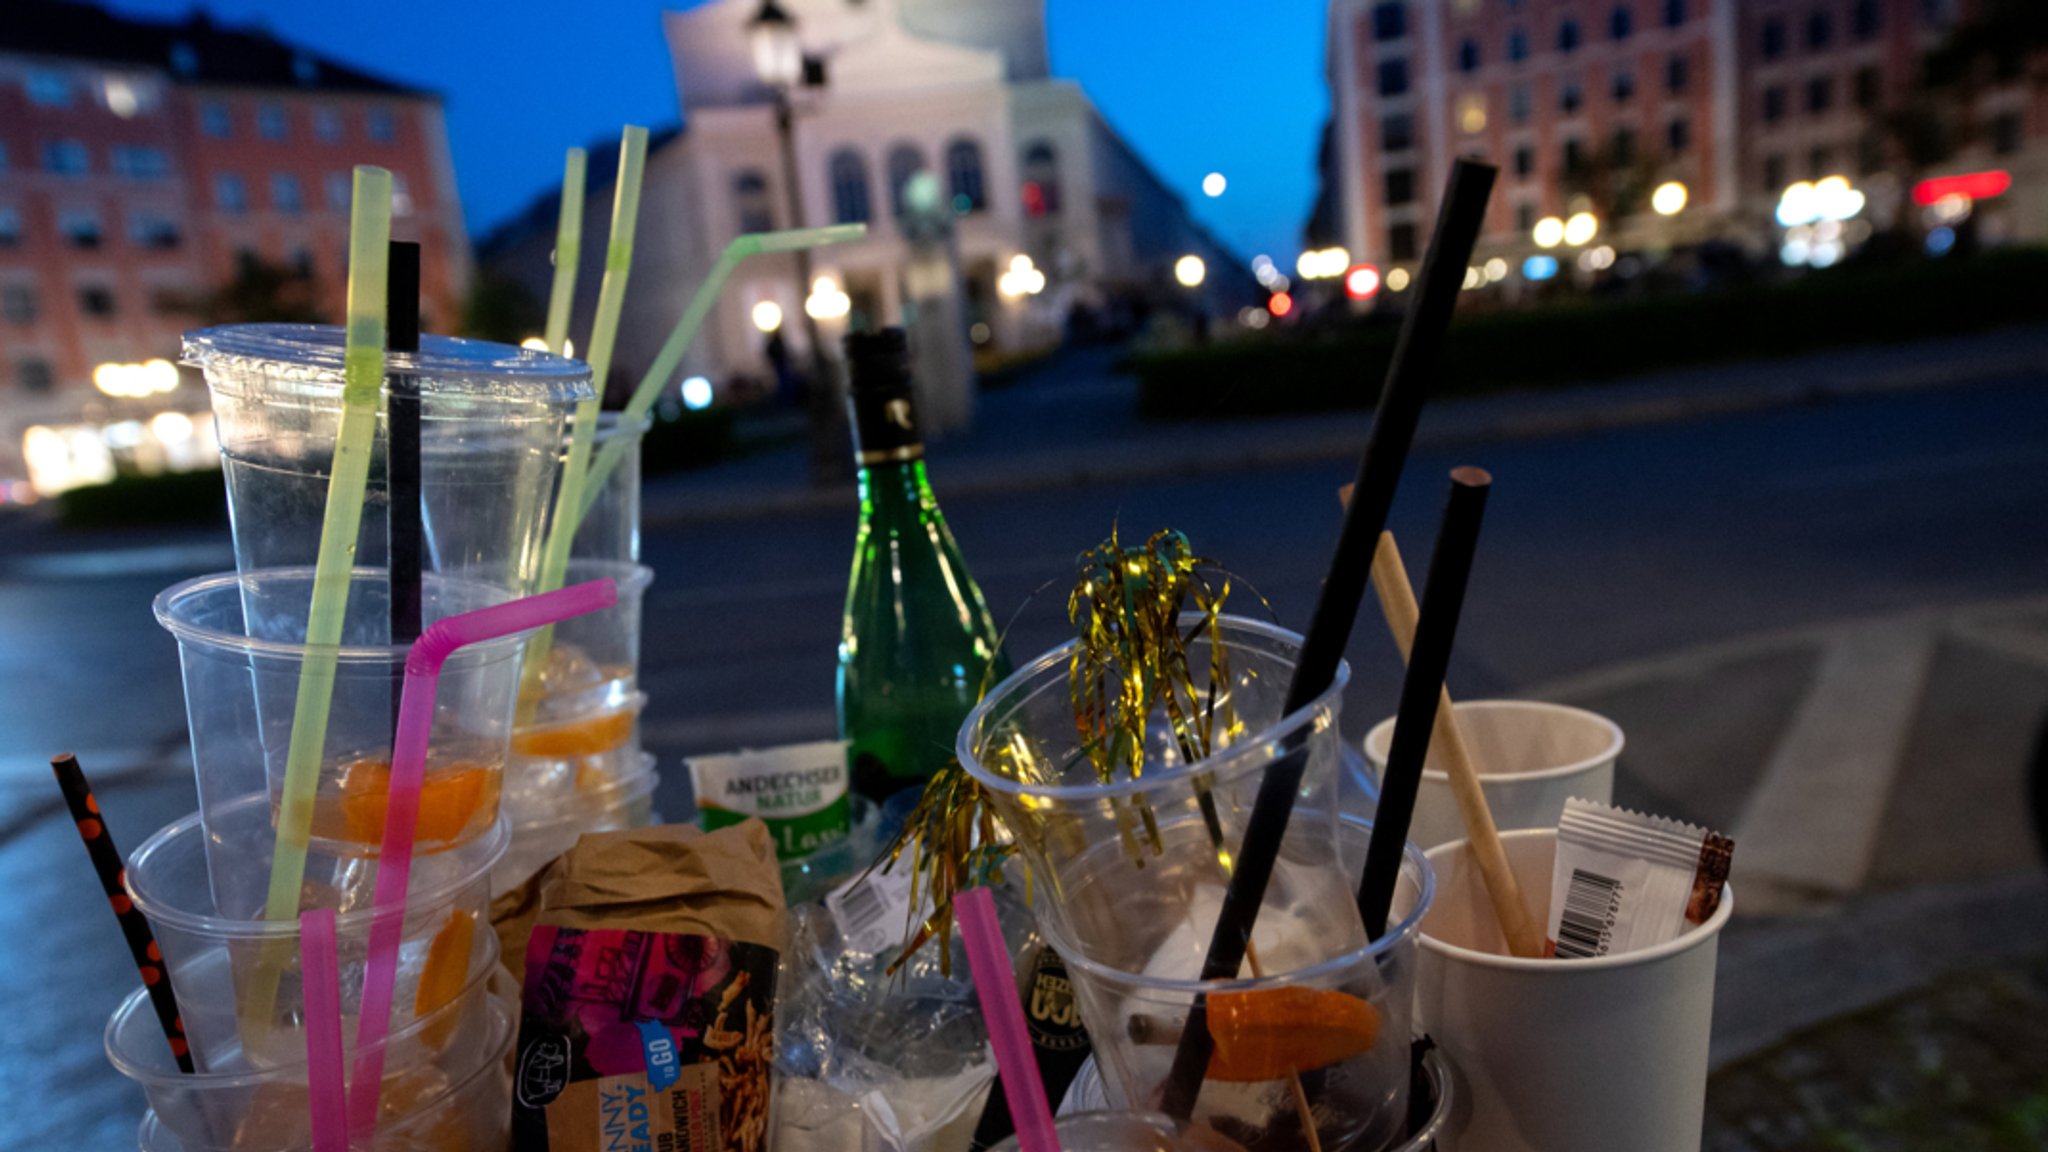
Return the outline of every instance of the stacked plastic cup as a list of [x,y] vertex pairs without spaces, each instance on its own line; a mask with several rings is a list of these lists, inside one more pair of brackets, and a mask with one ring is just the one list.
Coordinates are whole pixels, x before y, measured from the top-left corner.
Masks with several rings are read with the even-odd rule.
[[627,422],[617,413],[602,414],[593,444],[592,460],[615,454],[619,464],[596,482],[574,538],[565,585],[609,577],[618,589],[617,605],[553,627],[544,657],[526,669],[502,801],[512,826],[512,844],[494,876],[500,891],[521,883],[569,848],[583,833],[639,826],[653,821],[652,797],[659,780],[653,757],[643,750],[637,721],[648,699],[638,683],[642,606],[654,572],[639,562],[641,446],[649,421]]
[[[214,402],[238,571],[181,582],[156,598],[156,616],[179,643],[200,810],[154,835],[127,862],[127,892],[150,922],[179,1001],[196,1073],[178,1072],[138,993],[116,1012],[106,1034],[110,1059],[147,1092],[152,1109],[140,1133],[141,1148],[268,1152],[309,1147],[306,1009],[297,913],[315,907],[335,910],[344,1037],[354,1040],[365,980],[399,699],[410,642],[394,642],[390,413],[395,393],[418,406],[419,625],[519,598],[533,589],[565,432],[576,404],[592,395],[586,365],[500,344],[427,337],[418,353],[391,353],[378,401],[361,520],[343,596],[339,644],[310,644],[316,570],[344,404],[343,330],[329,326],[245,325],[188,333],[185,359],[204,370]],[[444,664],[432,714],[406,909],[400,929],[378,1130],[356,1147],[479,1147],[504,1142],[515,997],[501,977],[489,914],[492,872],[511,839],[501,805],[527,637],[517,636],[463,647]],[[310,794],[310,831],[280,833],[280,812]]]

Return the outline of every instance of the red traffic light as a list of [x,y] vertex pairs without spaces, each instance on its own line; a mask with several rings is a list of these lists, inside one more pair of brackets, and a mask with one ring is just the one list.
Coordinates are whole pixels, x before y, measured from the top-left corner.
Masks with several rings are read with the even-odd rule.
[[1381,276],[1377,268],[1370,264],[1362,263],[1353,266],[1346,272],[1344,282],[1346,293],[1351,299],[1360,300],[1370,298],[1378,292],[1381,286]]
[[1276,317],[1284,317],[1292,311],[1294,302],[1290,294],[1284,291],[1275,293],[1270,297],[1267,306],[1272,315]]

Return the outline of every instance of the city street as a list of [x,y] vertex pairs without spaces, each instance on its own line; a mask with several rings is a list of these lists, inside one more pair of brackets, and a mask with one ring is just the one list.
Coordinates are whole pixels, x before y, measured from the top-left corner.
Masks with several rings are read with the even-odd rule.
[[[1411,460],[1393,522],[1419,586],[1450,467],[1479,463],[1497,480],[1449,686],[1461,698],[1530,693],[1585,703],[1616,716],[1629,734],[1618,800],[1717,825],[1737,836],[1735,881],[1745,915],[1821,910],[1877,893],[2008,876],[2036,860],[2020,786],[2026,751],[2048,704],[2048,534],[2048,378],[2031,375],[1663,424],[1440,448],[1424,443]],[[125,849],[193,806],[174,645],[149,617],[148,598],[174,580],[231,563],[223,539],[155,536],[128,551],[14,550],[0,559],[0,606],[10,637],[0,655],[0,887],[0,959],[18,991],[0,1061],[16,1090],[0,1098],[0,1146],[117,1147],[132,1129],[141,1097],[105,1064],[97,1034],[117,993],[135,980],[42,765],[48,753],[74,747],[97,778],[112,830]],[[656,570],[644,635],[645,734],[666,777],[657,806],[672,819],[690,810],[681,753],[830,735],[833,654],[854,518],[848,505],[746,517],[652,515],[644,556]],[[1260,613],[1253,586],[1285,626],[1304,624],[1339,520],[1336,492],[1352,465],[1337,457],[1194,476],[985,490],[970,483],[982,453],[938,447],[931,474],[964,553],[1021,658],[1059,641],[1074,556],[1118,524],[1127,539],[1172,526],[1234,574],[1232,607]],[[1020,454],[1064,440],[1050,396],[1084,385],[1055,365],[986,400],[979,443],[1013,434]],[[1400,669],[1370,606],[1353,639],[1344,731],[1354,738],[1393,709]],[[788,453],[652,483],[649,505],[672,509],[799,456]],[[1737,1056],[1776,1037],[1767,1028],[1716,1054]],[[1277,430],[1247,423],[1235,430],[1248,443]],[[1811,825],[1796,845],[1780,825]]]

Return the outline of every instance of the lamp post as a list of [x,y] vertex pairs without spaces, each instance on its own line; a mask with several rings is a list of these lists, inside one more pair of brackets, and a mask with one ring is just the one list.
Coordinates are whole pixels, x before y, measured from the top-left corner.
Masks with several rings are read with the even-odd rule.
[[[776,122],[791,229],[805,227],[799,160],[795,143],[793,93],[803,80],[804,60],[795,18],[774,0],[765,0],[748,25],[753,63],[758,78],[774,93]],[[806,400],[811,434],[811,466],[814,483],[829,483],[849,478],[846,426],[833,364],[823,344],[815,318],[808,309],[799,309],[811,356],[811,383]],[[799,302],[807,298],[814,282],[810,250],[799,247],[795,252]]]

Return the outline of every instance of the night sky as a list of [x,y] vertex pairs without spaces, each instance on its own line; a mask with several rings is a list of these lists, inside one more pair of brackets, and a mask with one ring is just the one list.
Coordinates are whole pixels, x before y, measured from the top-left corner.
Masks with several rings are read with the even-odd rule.
[[[563,149],[615,133],[624,122],[661,125],[679,120],[673,75],[658,21],[662,9],[692,4],[655,0],[350,0],[346,3],[307,3],[302,0],[208,0],[207,9],[224,22],[260,22],[279,35],[395,79],[439,90],[446,95],[452,148],[469,227],[478,234],[512,214],[559,176]],[[1328,100],[1322,78],[1323,2],[1314,0],[1047,0],[1052,70],[1082,83],[1111,123],[1242,257],[1267,252],[1289,265],[1315,191],[1315,151]],[[181,18],[194,7],[190,0],[111,0],[117,10],[157,18]],[[1230,181],[1221,199],[1206,199],[1199,183],[1213,169]]]

